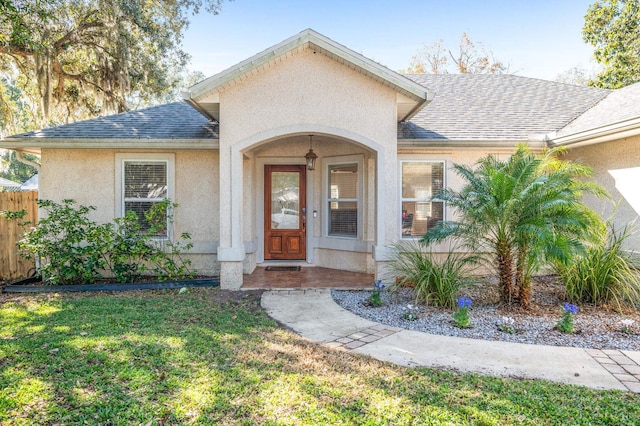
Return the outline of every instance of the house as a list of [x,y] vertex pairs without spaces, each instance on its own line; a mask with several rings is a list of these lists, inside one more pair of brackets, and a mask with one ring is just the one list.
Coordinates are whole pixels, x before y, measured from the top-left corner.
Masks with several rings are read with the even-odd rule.
[[20,190],[21,184],[10,180],[9,179],[1,178],[0,176],[0,191],[16,191]]
[[[460,181],[449,169],[452,163],[473,163],[486,154],[509,155],[518,143],[526,142],[534,149],[566,145],[572,158],[583,158],[596,168],[600,181],[623,202],[616,214],[623,223],[638,216],[640,203],[634,187],[640,176],[640,84],[616,91],[570,85],[510,75],[401,75],[309,29],[193,86],[182,101],[13,136],[0,142],[0,147],[41,154],[40,198],[58,200],[69,198],[98,207],[94,219],[107,221],[129,210],[142,212],[166,196],[179,204],[168,238],[190,231],[194,246],[188,255],[201,273],[220,273],[222,288],[238,289],[257,265],[278,262],[294,262],[383,276],[392,258],[391,243],[420,236],[437,221],[452,215],[443,204],[428,199],[442,187],[460,187]],[[316,155],[314,168],[306,165]]]
[[25,191],[37,191],[38,189],[39,176],[37,173],[31,177],[20,185],[20,190]]

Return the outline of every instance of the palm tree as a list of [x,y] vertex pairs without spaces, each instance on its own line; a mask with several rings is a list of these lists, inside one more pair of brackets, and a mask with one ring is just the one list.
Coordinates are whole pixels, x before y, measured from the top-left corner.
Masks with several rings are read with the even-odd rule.
[[459,239],[468,251],[481,254],[486,264],[494,266],[499,279],[503,301],[510,303],[517,298],[524,307],[528,306],[531,295],[531,276],[542,264],[551,259],[564,263],[573,253],[583,250],[581,240],[588,228],[598,219],[597,215],[583,205],[580,200],[585,192],[600,194],[602,190],[593,184],[577,179],[592,175],[591,169],[578,164],[557,159],[558,149],[552,149],[539,156],[535,155],[525,146],[520,146],[508,160],[502,160],[490,155],[479,160],[474,167],[456,164],[453,169],[466,183],[460,191],[446,190],[433,198],[444,201],[454,208],[458,215],[456,221],[442,222],[427,232],[422,241],[429,243],[450,238]]

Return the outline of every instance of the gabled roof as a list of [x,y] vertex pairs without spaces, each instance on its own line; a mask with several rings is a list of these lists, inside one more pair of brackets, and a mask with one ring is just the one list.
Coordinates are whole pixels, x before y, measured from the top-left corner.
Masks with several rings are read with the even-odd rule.
[[21,184],[20,189],[24,191],[29,190],[38,190],[39,184],[39,174],[37,173]]
[[184,147],[190,143],[197,145],[218,139],[218,125],[210,121],[184,101],[179,101],[166,104],[128,112],[91,119],[54,127],[11,136],[0,142],[0,147],[15,148],[39,148],[45,144],[49,148],[64,147],[73,147],[86,148],[85,144],[90,142],[93,148],[111,148],[135,143],[140,140],[153,140],[157,142],[163,142],[166,147],[171,141],[176,142],[180,141],[180,146]]
[[549,136],[551,141],[554,145],[570,145],[588,140],[591,143],[624,137],[640,133],[640,82],[626,87],[612,91],[598,103],[554,134]]
[[287,57],[299,50],[308,48],[325,55],[399,92],[398,121],[407,120],[425,104],[430,100],[425,88],[404,76],[381,65],[311,29],[306,29],[300,33],[243,61],[238,64],[207,79],[191,87],[183,97],[204,113],[217,121],[219,120],[219,102],[217,98],[217,93],[234,84],[254,71],[270,65]]
[[0,189],[10,190],[15,189],[19,189],[21,185],[22,184],[0,177]]
[[565,84],[513,75],[497,74],[418,74],[407,76],[435,93],[432,102],[418,113],[407,123],[400,123],[398,127],[398,138],[428,141],[527,141],[534,135],[541,140],[543,135],[560,129],[609,94],[607,90]]

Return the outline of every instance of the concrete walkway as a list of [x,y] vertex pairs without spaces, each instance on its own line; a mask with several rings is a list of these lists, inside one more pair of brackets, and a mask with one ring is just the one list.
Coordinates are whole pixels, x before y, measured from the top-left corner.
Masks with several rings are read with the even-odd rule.
[[328,289],[308,289],[304,290],[277,290],[265,292],[262,297],[262,305],[270,316],[290,328],[303,337],[332,347],[372,356],[377,359],[411,367],[436,367],[497,376],[517,378],[540,379],[601,389],[627,390],[640,393],[640,352],[611,350],[586,350],[578,348],[522,344],[436,335],[406,330],[384,325],[366,320],[343,309],[334,302]]

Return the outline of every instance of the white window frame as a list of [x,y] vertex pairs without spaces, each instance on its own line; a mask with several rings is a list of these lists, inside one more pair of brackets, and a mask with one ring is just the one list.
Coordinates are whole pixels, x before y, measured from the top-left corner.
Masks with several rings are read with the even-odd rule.
[[[167,193],[166,198],[175,202],[175,155],[172,153],[117,153],[115,157],[115,217],[119,218],[125,216],[125,202],[139,199],[125,199],[124,195],[125,191],[124,188],[125,180],[124,178],[125,162],[163,162],[166,164],[167,182]],[[167,235],[163,236],[158,236],[157,239],[164,240],[173,238],[173,230],[171,226],[167,226]],[[164,199],[145,199],[145,201],[163,201]]]
[[[402,235],[402,206],[403,202],[416,202],[416,208],[419,203],[429,203],[429,211],[431,212],[432,207],[431,203],[424,198],[403,198],[402,192],[403,174],[403,167],[404,163],[441,163],[443,167],[443,176],[442,189],[447,188],[447,160],[441,157],[437,158],[430,158],[410,156],[404,156],[399,160],[398,177],[398,196],[399,200],[398,204],[399,208],[398,221],[398,227],[401,240],[417,240],[421,238],[421,236],[408,236]],[[447,216],[447,208],[446,203],[443,202],[443,221],[445,221]]]
[[[364,227],[363,221],[364,215],[363,209],[365,205],[364,192],[364,155],[348,155],[346,156],[325,157],[322,161],[323,182],[322,187],[322,198],[323,226],[322,235],[327,238],[336,239],[357,240],[362,239]],[[340,201],[356,202],[357,210],[357,227],[355,236],[339,235],[329,235],[329,220],[330,214],[329,203],[336,200],[331,198],[329,187],[329,167],[349,164],[357,164],[358,171],[357,172],[357,198],[341,198]]]

